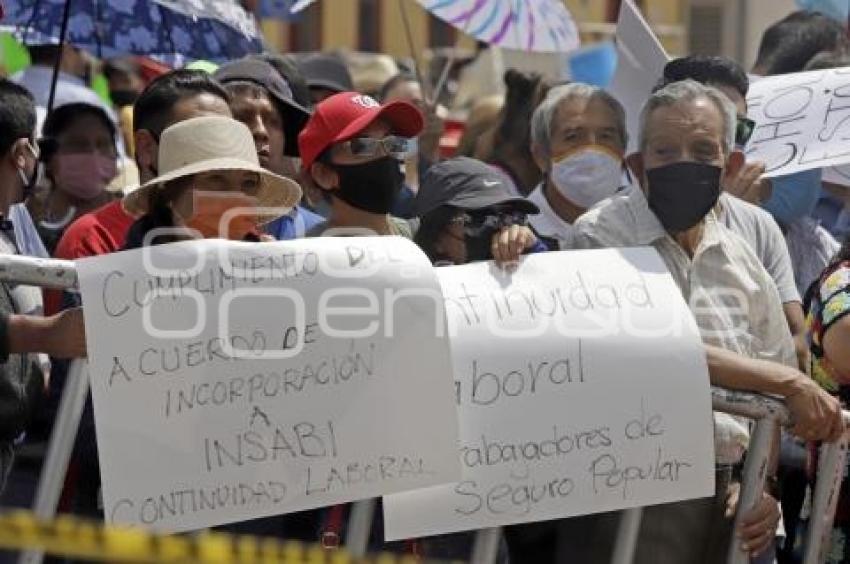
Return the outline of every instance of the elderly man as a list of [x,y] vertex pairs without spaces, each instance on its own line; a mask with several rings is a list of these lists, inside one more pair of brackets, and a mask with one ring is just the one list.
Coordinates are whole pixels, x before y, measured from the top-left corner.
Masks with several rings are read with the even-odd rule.
[[[616,247],[651,245],[659,252],[692,310],[705,342],[711,381],[713,385],[784,395],[797,421],[796,432],[806,438],[835,438],[843,429],[837,402],[813,389],[811,380],[795,369],[794,347],[784,322],[777,288],[747,243],[717,221],[714,211],[724,178],[736,174],[743,163],[743,155],[734,149],[735,111],[728,98],[716,89],[688,80],[672,84],[653,94],[642,112],[639,152],[628,158],[642,188],[614,196],[577,220],[575,241],[578,248]],[[746,438],[746,430],[729,417],[716,417],[718,469],[716,497],[648,508],[643,522],[637,557],[637,562],[723,562],[731,537],[731,521],[724,517],[730,496],[730,467],[740,461],[740,441]],[[778,517],[775,500],[767,494],[747,516],[739,532],[749,552],[760,553],[772,539]]]
[[574,83],[553,88],[534,112],[531,123],[532,153],[536,163],[544,174],[544,179],[527,198],[541,209],[541,213],[530,218],[531,225],[538,234],[563,249],[572,247],[574,231],[572,225],[587,209],[613,194],[625,184],[623,160],[627,142],[624,109],[618,101],[602,89],[581,83]]
[[[771,181],[763,178],[764,164],[760,162],[747,162],[734,174],[726,174],[722,191],[715,210],[718,221],[746,240],[776,284],[789,328],[794,336],[799,365],[803,370],[808,364],[808,345],[805,334],[805,324],[801,298],[795,279],[794,265],[784,235],[770,213],[757,206],[771,193]],[[747,118],[746,96],[749,88],[749,79],[741,66],[729,58],[697,55],[672,60],[665,66],[664,76],[658,88],[678,81],[689,79],[717,88],[732,102],[736,110],[736,123],[735,148],[744,150],[755,124]],[[772,179],[774,189],[780,191],[797,188],[793,180],[798,174]]]

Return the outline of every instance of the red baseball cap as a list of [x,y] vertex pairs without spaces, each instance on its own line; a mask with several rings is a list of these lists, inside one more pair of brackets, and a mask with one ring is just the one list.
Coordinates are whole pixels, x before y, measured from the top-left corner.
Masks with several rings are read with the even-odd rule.
[[331,145],[350,139],[367,128],[377,119],[382,118],[390,123],[393,133],[408,138],[417,136],[424,128],[424,119],[418,108],[412,104],[404,101],[395,101],[382,106],[370,96],[355,92],[342,92],[325,99],[316,106],[312,115],[299,135],[299,148],[303,170],[308,170],[319,155]]

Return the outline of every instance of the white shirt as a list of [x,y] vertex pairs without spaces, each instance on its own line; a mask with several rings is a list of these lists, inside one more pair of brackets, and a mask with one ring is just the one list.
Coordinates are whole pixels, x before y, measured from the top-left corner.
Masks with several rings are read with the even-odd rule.
[[[576,248],[621,247],[651,245],[658,251],[692,311],[704,342],[727,349],[747,357],[764,359],[796,367],[795,349],[784,316],[778,292],[770,276],[748,244],[739,236],[718,222],[712,211],[706,216],[703,236],[692,259],[665,230],[657,218],[651,211],[641,190],[631,190],[612,197],[584,214],[574,225]],[[738,462],[748,441],[748,433],[742,423],[725,414],[715,413],[715,441],[717,461],[723,463]]]
[[791,258],[782,232],[770,213],[759,207],[727,193],[723,192],[720,197],[720,210],[717,216],[718,221],[745,240],[756,255],[775,283],[782,303],[801,302],[801,294],[798,290]]
[[560,250],[572,249],[575,230],[571,224],[561,218],[551,207],[544,193],[544,184],[540,183],[526,198],[540,209],[540,213],[528,216],[529,224],[538,235],[557,241]]

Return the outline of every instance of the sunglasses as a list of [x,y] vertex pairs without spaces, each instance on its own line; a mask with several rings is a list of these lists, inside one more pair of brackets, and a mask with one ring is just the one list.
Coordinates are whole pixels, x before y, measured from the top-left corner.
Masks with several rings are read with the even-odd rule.
[[525,226],[528,222],[527,218],[527,214],[515,211],[495,212],[491,211],[480,213],[471,212],[462,214],[453,219],[450,223],[462,225],[466,236],[471,237],[477,237],[485,233],[490,232],[497,231],[503,228],[515,225]]
[[354,138],[348,141],[341,143],[342,146],[347,146],[353,156],[358,157],[374,157],[383,154],[402,159],[407,156],[409,145],[409,139],[403,137],[393,136],[389,136],[379,139],[366,137]]
[[756,127],[756,122],[746,117],[738,117],[736,122],[735,141],[736,145],[743,147],[748,143]]

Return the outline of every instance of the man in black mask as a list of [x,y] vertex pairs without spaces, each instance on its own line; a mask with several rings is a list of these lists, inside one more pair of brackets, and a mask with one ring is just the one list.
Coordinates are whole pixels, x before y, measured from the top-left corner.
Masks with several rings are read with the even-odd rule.
[[[797,369],[793,343],[785,322],[778,291],[766,270],[745,241],[717,221],[714,211],[724,179],[736,174],[744,162],[743,153],[734,150],[735,110],[728,98],[716,89],[688,80],[668,85],[651,96],[642,113],[638,152],[627,159],[642,187],[612,197],[585,214],[575,223],[577,248],[620,247],[650,245],[661,255],[692,311],[705,346],[712,385],[784,396],[795,423],[794,433],[808,440],[837,437],[844,429],[834,400],[815,390],[811,380]],[[656,506],[645,509],[635,562],[669,563],[682,562],[724,562],[732,536],[731,515],[737,507],[737,488],[732,471],[739,466],[749,437],[747,428],[724,414],[715,414],[716,495],[712,498]],[[775,499],[766,493],[746,514],[737,533],[743,542],[742,549],[754,556],[770,548],[779,516]]]
[[128,56],[110,59],[104,62],[103,73],[107,79],[110,93],[110,97],[114,105],[119,108],[126,106],[132,106],[146,86],[141,74],[140,65],[135,57]]
[[331,230],[336,234],[358,234],[412,236],[407,222],[393,217],[389,213],[404,181],[402,166],[407,153],[409,140],[419,134],[423,127],[423,117],[419,110],[409,102],[397,101],[382,106],[371,97],[354,92],[344,92],[331,96],[317,105],[313,114],[299,136],[299,146],[303,169],[311,176],[314,183],[324,191],[330,201],[331,208],[326,222],[315,227],[308,235],[319,235]]

